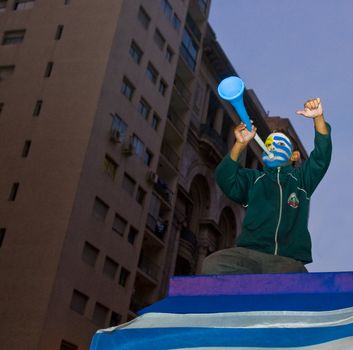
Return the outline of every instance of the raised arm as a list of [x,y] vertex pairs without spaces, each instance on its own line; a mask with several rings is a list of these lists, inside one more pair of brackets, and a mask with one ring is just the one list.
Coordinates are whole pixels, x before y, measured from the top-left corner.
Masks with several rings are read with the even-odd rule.
[[244,123],[240,123],[234,130],[236,141],[233,146],[230,153],[230,156],[232,160],[236,161],[238,160],[241,153],[247,146],[250,141],[255,137],[256,132],[256,128],[254,126],[251,132],[247,130],[246,126]]
[[317,186],[325,174],[329,166],[331,158],[332,149],[332,145],[330,133],[330,127],[326,122],[324,118],[322,104],[319,98],[308,100],[304,105],[304,109],[297,111],[297,114],[304,116],[308,118],[312,118],[314,122],[315,132],[314,149],[311,153],[308,160],[304,162],[301,168],[301,173],[302,181],[308,196],[311,196]]
[[227,196],[233,200],[241,204],[246,204],[248,200],[248,192],[251,180],[251,174],[253,170],[242,168],[238,160],[241,153],[247,146],[253,137],[254,138],[257,129],[253,127],[251,132],[247,131],[245,124],[241,123],[234,130],[236,140],[230,152],[216,168],[215,177],[217,183],[224,193]]

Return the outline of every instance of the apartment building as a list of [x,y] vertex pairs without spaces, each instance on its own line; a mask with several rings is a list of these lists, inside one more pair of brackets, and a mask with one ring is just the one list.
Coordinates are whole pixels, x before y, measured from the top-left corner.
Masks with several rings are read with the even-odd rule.
[[[216,93],[217,83],[226,76],[237,74],[221,48],[207,20],[211,0],[0,0],[0,275],[1,345],[7,349],[57,349],[64,350],[87,349],[96,329],[117,325],[135,317],[137,310],[165,296],[170,276],[197,274],[205,256],[218,249],[232,245],[241,225],[244,209],[226,199],[214,184],[213,171],[233,142],[233,126],[240,118]],[[244,97],[245,103],[257,126],[261,137],[268,133],[273,122],[268,117],[253,91],[247,90]],[[242,160],[245,166],[261,167],[261,150],[252,143]]]

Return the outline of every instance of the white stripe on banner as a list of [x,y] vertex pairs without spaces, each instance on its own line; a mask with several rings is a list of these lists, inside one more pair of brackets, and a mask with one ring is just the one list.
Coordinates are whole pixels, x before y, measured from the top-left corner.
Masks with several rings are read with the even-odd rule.
[[[301,347],[271,348],[265,347],[267,348],[259,347],[245,347],[247,348],[242,347],[241,350],[353,350],[353,337],[347,337],[349,338],[340,339],[335,341],[331,341],[323,344]],[[240,347],[194,347],[190,348],[172,348],[169,350],[216,350],[214,349],[221,350],[240,350]]]
[[349,308],[335,310],[310,312],[306,311],[260,311],[219,313],[207,314],[188,314],[156,313],[147,313],[129,322],[116,327],[100,330],[96,333],[110,332],[120,329],[165,328],[179,328],[177,327],[188,328],[198,327],[207,328],[301,328],[326,327],[339,326],[353,323],[353,307]]

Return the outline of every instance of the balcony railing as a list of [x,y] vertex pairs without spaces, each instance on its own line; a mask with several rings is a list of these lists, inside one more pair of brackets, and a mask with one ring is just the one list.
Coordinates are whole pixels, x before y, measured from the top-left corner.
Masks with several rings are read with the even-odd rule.
[[196,247],[197,241],[195,234],[191,231],[189,229],[183,228],[180,232],[180,238],[190,243],[193,247],[194,248]]
[[158,281],[158,277],[160,269],[160,267],[150,258],[141,253],[138,265],[139,268],[150,277],[156,281]]
[[168,119],[170,120],[173,125],[180,133],[182,135],[184,134],[185,126],[184,122],[182,121],[180,116],[173,110],[169,110],[168,114],[167,115]]
[[178,170],[178,169],[180,158],[178,155],[168,143],[163,143],[161,149],[162,154],[163,154],[175,169]]
[[170,190],[165,182],[159,178],[158,178],[157,182],[154,184],[154,188],[157,193],[169,204],[171,205],[173,197],[173,192]]
[[174,84],[175,88],[180,95],[183,99],[187,105],[189,105],[191,98],[191,93],[187,86],[186,85],[178,75],[175,76]]
[[209,143],[213,144],[216,148],[221,154],[222,156],[226,155],[228,151],[228,147],[226,143],[222,138],[213,128],[206,124],[202,124],[200,127],[200,136],[201,138],[205,138]]
[[148,214],[146,222],[146,227],[157,237],[163,241],[164,239],[165,234],[168,228],[168,223],[162,221],[157,219],[150,214]]

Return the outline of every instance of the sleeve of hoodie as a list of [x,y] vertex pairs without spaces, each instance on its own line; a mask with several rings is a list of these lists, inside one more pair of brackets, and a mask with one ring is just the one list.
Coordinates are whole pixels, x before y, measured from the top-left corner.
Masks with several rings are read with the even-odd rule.
[[248,200],[248,192],[250,187],[251,179],[251,173],[253,170],[249,169],[245,169],[241,166],[239,162],[231,159],[229,153],[221,162],[217,167],[215,172],[215,176],[216,182],[226,196],[231,199],[240,204],[247,204]]
[[318,185],[324,176],[329,166],[331,159],[332,149],[331,132],[331,128],[329,124],[327,124],[329,131],[328,135],[321,134],[315,130],[314,148],[309,157],[303,164],[301,167],[301,178],[303,186],[307,193],[309,198],[311,196]]

